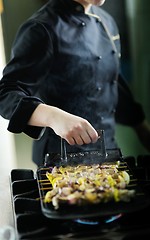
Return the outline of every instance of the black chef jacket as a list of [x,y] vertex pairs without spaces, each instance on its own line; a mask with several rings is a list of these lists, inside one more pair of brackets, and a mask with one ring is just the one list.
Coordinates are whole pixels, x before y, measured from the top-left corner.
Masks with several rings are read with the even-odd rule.
[[[47,128],[43,134],[43,128],[30,126],[26,125],[36,107],[42,102],[50,105],[55,106],[68,112],[82,117],[86,119],[93,125],[95,129],[105,129],[105,136],[106,148],[114,148],[117,146],[114,138],[115,132],[115,117],[118,122],[132,126],[141,122],[144,118],[144,114],[140,105],[135,102],[126,84],[120,74],[120,41],[117,27],[111,16],[99,7],[92,6],[89,14],[85,14],[84,9],[79,3],[69,0],[51,0],[38,11],[21,26],[14,41],[12,49],[12,55],[10,60],[3,71],[3,77],[0,84],[0,114],[5,118],[9,120],[8,130],[14,133],[24,133],[35,139],[33,149],[33,161],[39,165],[43,163],[46,152],[60,152],[60,139],[51,128]],[[67,145],[67,151],[75,152],[78,148]]]

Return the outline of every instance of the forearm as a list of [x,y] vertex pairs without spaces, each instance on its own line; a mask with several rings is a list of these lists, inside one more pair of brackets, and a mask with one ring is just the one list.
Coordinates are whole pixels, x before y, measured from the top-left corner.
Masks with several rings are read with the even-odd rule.
[[31,116],[31,117],[28,122],[29,126],[49,127],[53,129],[56,134],[65,139],[68,143],[72,145],[77,144],[81,145],[85,143],[87,144],[91,142],[96,142],[98,138],[98,134],[94,128],[92,126],[87,120],[69,113],[55,107],[43,104],[39,104]]
[[31,117],[28,122],[28,125],[42,127],[51,127],[52,120],[55,114],[56,108],[45,104],[40,103],[42,104],[39,104],[31,116]]

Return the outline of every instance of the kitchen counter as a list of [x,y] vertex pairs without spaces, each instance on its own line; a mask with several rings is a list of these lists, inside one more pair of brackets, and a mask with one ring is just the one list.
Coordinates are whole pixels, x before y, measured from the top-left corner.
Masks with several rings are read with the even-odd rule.
[[11,194],[9,176],[10,178],[9,174],[1,173],[0,176],[0,240],[17,240],[15,232],[13,215],[11,199]]
[[17,167],[16,160],[15,144],[14,141],[13,134],[9,133],[7,130],[8,121],[3,119],[0,115],[0,124],[1,128],[0,133],[0,240],[17,240],[14,236],[14,224],[12,207],[11,198],[10,181],[10,177],[11,169],[15,168]]
[[6,225],[10,225],[10,226],[14,227],[13,214],[12,209],[11,196],[10,187],[9,176],[5,174],[1,174],[0,177],[0,209],[0,228]]

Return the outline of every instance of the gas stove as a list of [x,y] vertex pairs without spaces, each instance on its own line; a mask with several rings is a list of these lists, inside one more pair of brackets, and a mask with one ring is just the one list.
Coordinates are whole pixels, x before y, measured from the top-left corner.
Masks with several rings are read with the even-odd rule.
[[[37,180],[32,169],[12,169],[10,181],[11,186],[12,204],[13,208],[15,229],[19,240],[24,239],[28,240],[33,239],[39,240],[58,239],[65,239],[63,240],[72,239],[76,240],[79,239],[94,240],[98,239],[105,240],[115,240],[146,239],[150,239],[150,221],[148,220],[150,215],[150,203],[143,209],[139,208],[136,212],[124,213],[121,212],[116,214],[100,217],[92,217],[87,219],[85,218],[63,220],[51,219],[43,215],[41,208],[39,192]],[[138,179],[138,183],[150,197],[150,155],[141,155],[136,158],[129,156],[124,158],[134,175]]]

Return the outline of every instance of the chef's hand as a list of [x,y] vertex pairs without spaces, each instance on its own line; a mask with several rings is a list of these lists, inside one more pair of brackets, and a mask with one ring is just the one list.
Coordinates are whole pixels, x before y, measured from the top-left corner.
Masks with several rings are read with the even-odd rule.
[[137,134],[139,139],[142,144],[146,149],[147,150],[150,152],[150,125],[147,120],[144,120],[143,122],[134,128]]
[[97,141],[99,137],[97,132],[88,121],[80,117],[74,115],[55,107],[44,104],[39,104],[33,113],[30,119],[29,120],[28,124],[34,126],[48,127],[52,128],[57,135],[64,139],[71,145],[77,144],[80,145],[86,144],[93,143]]
[[99,137],[97,132],[88,121],[82,118],[71,114],[66,112],[59,109],[56,109],[57,113],[55,115],[53,121],[50,126],[54,131],[55,133],[64,139],[71,145],[77,144],[79,145],[93,143],[97,141]]

